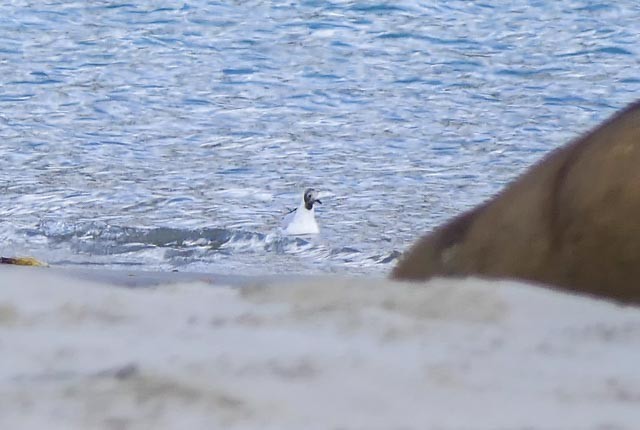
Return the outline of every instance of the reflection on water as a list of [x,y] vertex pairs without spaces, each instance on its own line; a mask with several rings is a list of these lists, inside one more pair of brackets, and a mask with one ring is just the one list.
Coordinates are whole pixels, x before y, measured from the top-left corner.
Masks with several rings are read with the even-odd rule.
[[[404,0],[391,6],[373,3],[309,1],[296,6],[275,2],[194,2],[159,8],[152,2],[51,2],[44,4],[17,1],[0,8],[0,79],[0,200],[2,253],[29,253],[48,260],[78,264],[139,264],[147,268],[220,271],[384,273],[416,235],[485,199],[546,152],[582,132],[637,97],[640,81],[637,77],[640,13],[634,2],[603,3],[582,1],[484,4],[454,1],[436,5]],[[308,185],[328,193],[316,215],[323,230],[319,238],[286,238],[277,233],[280,217],[300,200],[298,194]]]

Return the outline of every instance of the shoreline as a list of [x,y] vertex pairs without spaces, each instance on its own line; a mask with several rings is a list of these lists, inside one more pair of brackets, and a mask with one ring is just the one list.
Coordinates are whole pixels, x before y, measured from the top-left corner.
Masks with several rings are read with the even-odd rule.
[[166,286],[176,284],[200,283],[215,286],[228,286],[239,287],[256,283],[275,282],[285,280],[297,280],[312,279],[318,276],[274,275],[257,276],[247,275],[233,275],[205,272],[187,272],[133,269],[116,269],[95,267],[37,266],[31,266],[0,264],[0,280],[2,275],[16,270],[27,275],[31,272],[39,274],[49,274],[53,276],[68,278],[70,280],[77,280],[123,287],[143,287]]

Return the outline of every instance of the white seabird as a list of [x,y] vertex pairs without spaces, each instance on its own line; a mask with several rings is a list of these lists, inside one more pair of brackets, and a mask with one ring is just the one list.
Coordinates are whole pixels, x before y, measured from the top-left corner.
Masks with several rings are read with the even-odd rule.
[[310,188],[305,190],[301,203],[298,207],[286,215],[282,222],[281,228],[284,234],[292,235],[319,234],[319,228],[315,218],[315,213],[314,204],[317,203],[321,204],[322,203],[318,198],[318,192]]

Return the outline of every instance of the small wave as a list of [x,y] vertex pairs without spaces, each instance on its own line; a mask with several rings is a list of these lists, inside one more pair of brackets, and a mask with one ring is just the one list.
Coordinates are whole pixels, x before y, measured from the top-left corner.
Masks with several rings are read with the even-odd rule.
[[[204,270],[210,265],[218,265],[226,261],[250,261],[262,255],[271,255],[270,259],[279,270],[301,270],[300,264],[313,266],[327,262],[330,266],[335,263],[341,266],[368,268],[387,265],[397,259],[400,254],[397,250],[387,254],[372,255],[352,246],[331,246],[331,242],[320,237],[286,236],[280,234],[211,227],[192,229],[165,227],[142,227],[120,226],[98,221],[86,222],[72,222],[53,220],[42,220],[35,229],[26,232],[33,240],[35,236],[44,237],[50,247],[79,257],[82,264],[120,265],[125,264],[149,264],[156,267],[189,268],[197,267]],[[66,258],[74,262],[77,258]]]
[[112,225],[102,222],[87,222],[73,223],[62,221],[45,220],[38,225],[37,230],[29,232],[30,236],[43,235],[52,245],[68,243],[77,251],[88,253],[106,255],[138,251],[148,248],[167,248],[181,251],[180,256],[188,255],[189,251],[196,248],[208,251],[217,251],[227,254],[246,252],[266,251],[281,254],[301,252],[315,246],[312,241],[299,237],[292,237],[241,230],[210,227],[195,229],[189,229],[166,227],[132,227]]
[[164,227],[147,228],[118,226],[100,222],[74,223],[47,220],[40,223],[37,231],[53,243],[93,244],[92,252],[109,254],[127,252],[152,247],[184,248],[189,247],[205,247],[211,250],[216,250],[231,241],[243,241],[249,239],[263,240],[265,236],[259,233],[227,230],[223,228],[204,228],[191,230],[178,228]]

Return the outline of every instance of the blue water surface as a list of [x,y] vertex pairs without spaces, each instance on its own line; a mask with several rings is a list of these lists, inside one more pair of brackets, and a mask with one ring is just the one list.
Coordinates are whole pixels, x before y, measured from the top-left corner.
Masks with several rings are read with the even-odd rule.
[[[199,270],[228,273],[388,273],[398,256],[419,236],[445,220],[485,200],[546,153],[586,131],[617,110],[640,97],[640,4],[634,0],[614,2],[533,0],[481,2],[237,1],[15,1],[0,7],[0,255],[28,254],[59,265],[134,266],[150,270]],[[323,233],[318,237],[284,237],[277,232],[281,217],[309,185],[324,193],[317,215]]]

